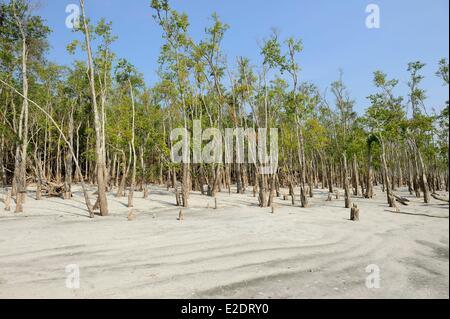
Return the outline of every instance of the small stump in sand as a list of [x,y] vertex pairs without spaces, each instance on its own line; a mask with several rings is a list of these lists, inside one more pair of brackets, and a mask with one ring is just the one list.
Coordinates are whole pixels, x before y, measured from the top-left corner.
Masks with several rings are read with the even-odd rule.
[[390,203],[391,207],[395,210],[396,213],[400,213],[400,210],[398,205],[397,202],[396,198],[394,196],[390,196]]
[[350,220],[353,221],[359,221],[360,219],[360,211],[357,205],[356,206],[355,203],[351,209],[351,213]]
[[328,195],[327,201],[326,199],[327,202],[331,202],[333,200],[332,195],[330,192]]
[[130,210],[130,211],[127,218],[129,222],[130,221],[134,221],[137,217],[137,212],[136,214],[135,210]]

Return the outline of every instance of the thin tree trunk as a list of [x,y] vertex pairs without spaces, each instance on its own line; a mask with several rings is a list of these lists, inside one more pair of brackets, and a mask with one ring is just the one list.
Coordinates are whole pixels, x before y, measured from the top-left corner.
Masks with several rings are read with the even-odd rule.
[[91,47],[90,33],[85,13],[84,0],[80,0],[80,3],[82,14],[86,46],[88,58],[90,89],[94,115],[94,123],[96,135],[97,175],[97,180],[99,201],[100,215],[105,216],[109,215],[108,209],[108,205],[106,193],[105,176],[105,171],[106,167],[103,146],[104,145],[101,119],[98,111],[96,90],[95,83],[95,77],[94,66]]
[[344,181],[345,201],[345,208],[351,208],[352,203],[350,190],[349,181],[348,171],[347,158],[346,154],[344,152],[343,156],[344,174]]

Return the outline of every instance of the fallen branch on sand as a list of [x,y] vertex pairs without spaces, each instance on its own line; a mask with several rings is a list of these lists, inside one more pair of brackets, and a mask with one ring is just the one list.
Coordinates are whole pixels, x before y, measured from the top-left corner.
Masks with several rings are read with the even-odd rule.
[[449,203],[449,199],[448,198],[446,199],[440,196],[439,194],[434,193],[430,195],[436,200]]
[[404,197],[401,197],[395,194],[392,194],[393,196],[396,200],[398,202],[405,206],[408,206],[410,202],[410,200]]
[[42,181],[42,186],[41,184],[42,189],[41,190],[45,193],[46,193],[48,197],[63,197],[65,190],[64,184],[58,184],[47,181]]

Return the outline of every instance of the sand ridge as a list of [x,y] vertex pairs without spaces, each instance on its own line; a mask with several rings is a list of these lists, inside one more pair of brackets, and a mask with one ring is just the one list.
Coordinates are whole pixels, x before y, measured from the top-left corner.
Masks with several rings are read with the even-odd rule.
[[[144,200],[142,194],[136,193],[135,205],[136,219],[129,222],[125,198],[118,199],[110,195],[111,216],[88,219],[79,189],[75,192],[73,200],[66,201],[56,198],[35,201],[31,190],[23,215],[0,212],[0,298],[445,298],[449,298],[449,219],[448,204],[435,201],[426,205],[403,190],[398,193],[411,199],[411,205],[402,209],[402,213],[394,213],[385,203],[384,195],[379,188],[374,200],[354,199],[361,209],[361,222],[349,222],[350,211],[344,208],[344,199],[325,202],[328,194],[325,190],[316,190],[310,208],[291,207],[290,201],[276,200],[275,215],[270,210],[257,207],[257,199],[250,194],[240,195],[218,194],[218,209],[214,210],[214,199],[195,193],[191,195],[191,208],[184,210],[184,221],[177,221],[180,208],[174,206],[175,198],[172,192],[152,185],[149,199]],[[79,265],[81,288],[75,290],[66,288],[66,265]],[[368,265],[377,265],[380,269],[381,288],[377,289],[366,288],[367,269]]]

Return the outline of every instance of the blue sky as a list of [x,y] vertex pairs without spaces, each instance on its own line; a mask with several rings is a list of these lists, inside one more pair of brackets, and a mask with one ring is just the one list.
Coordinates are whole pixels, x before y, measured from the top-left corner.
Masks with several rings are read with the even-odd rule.
[[[368,105],[366,97],[374,92],[372,81],[373,72],[379,69],[400,80],[398,94],[406,94],[408,77],[407,63],[419,60],[427,64],[423,72],[426,77],[423,84],[429,98],[426,104],[429,110],[433,108],[440,109],[448,97],[448,89],[434,76],[439,59],[448,57],[449,39],[449,0],[339,0],[280,0],[276,1],[256,0],[171,0],[172,7],[189,15],[191,25],[190,30],[193,39],[202,39],[205,27],[211,23],[211,13],[216,12],[224,22],[231,25],[224,42],[224,49],[230,65],[234,65],[237,56],[246,56],[252,60],[253,65],[258,66],[261,62],[259,43],[270,34],[272,28],[278,29],[282,38],[291,36],[303,38],[304,48],[300,61],[302,69],[301,80],[315,83],[323,91],[338,77],[340,67],[344,72],[344,79],[356,104],[357,111],[363,112]],[[96,20],[102,17],[112,21],[114,33],[119,37],[113,48],[117,55],[127,59],[143,73],[148,84],[152,86],[157,80],[157,60],[162,42],[160,29],[153,19],[149,0],[86,0],[87,15]],[[51,49],[48,57],[59,64],[71,64],[74,58],[66,52],[66,45],[78,36],[65,27],[66,16],[65,7],[77,0],[40,0],[41,6],[38,11],[47,21],[53,32],[50,38]],[[371,3],[379,5],[381,12],[381,29],[366,29],[366,6]]]

